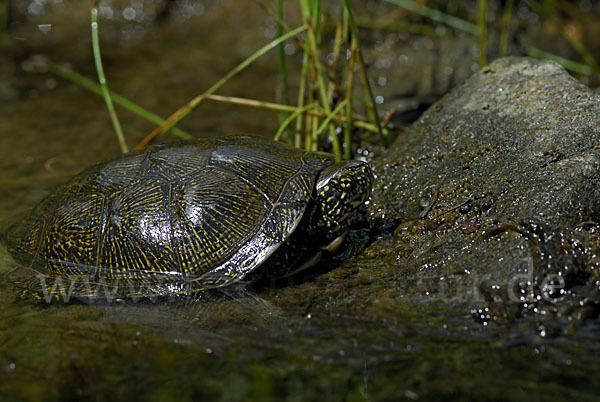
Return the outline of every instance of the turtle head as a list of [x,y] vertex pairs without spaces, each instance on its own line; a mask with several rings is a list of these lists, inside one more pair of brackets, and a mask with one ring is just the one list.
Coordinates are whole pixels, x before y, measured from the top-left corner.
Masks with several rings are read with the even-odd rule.
[[370,167],[366,162],[358,161],[344,161],[335,163],[326,168],[320,173],[316,187],[316,204],[319,217],[312,222],[320,233],[324,233],[327,238],[333,238],[346,231],[352,220],[357,214],[358,208],[366,202],[370,195],[373,177]]

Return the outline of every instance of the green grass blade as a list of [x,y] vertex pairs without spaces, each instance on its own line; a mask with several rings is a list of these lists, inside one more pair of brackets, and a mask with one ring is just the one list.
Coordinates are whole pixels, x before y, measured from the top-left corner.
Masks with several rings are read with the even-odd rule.
[[94,6],[91,11],[91,24],[92,44],[95,63],[99,81],[104,99],[118,140],[122,153],[128,152],[128,150],[118,117],[116,114],[108,88],[103,69],[99,43],[98,26],[98,9]]
[[[252,107],[262,108],[277,111],[284,111],[290,113],[296,113],[300,108],[294,106],[274,103],[254,100],[254,99],[241,98],[228,96],[214,95],[206,95],[206,99],[214,101],[224,102]],[[363,117],[356,115],[351,115],[351,121],[354,126],[373,133],[378,133],[378,129],[374,124],[364,121]],[[313,103],[311,103],[312,107],[306,108],[304,113],[308,116],[313,117],[325,118],[327,115],[321,111],[317,110]],[[336,116],[331,117],[336,122],[342,124],[348,124],[348,119],[344,116]],[[389,133],[385,127],[381,129],[384,131],[384,135],[388,135]]]
[[347,99],[344,99],[343,101],[339,103],[333,111],[332,110],[318,128],[316,134],[317,137],[322,134],[327,127],[328,127],[332,120],[334,116],[335,116],[345,107],[347,103]]
[[502,17],[499,50],[499,57],[505,57],[507,53],[509,35],[510,31],[510,24],[512,17],[513,10],[514,4],[514,0],[507,0],[505,4]]
[[[320,61],[317,35],[315,32],[315,26],[311,25],[310,19],[305,14],[305,25],[307,25],[307,45],[310,49],[310,54],[315,71],[318,92],[321,104],[327,115],[331,113],[331,109],[330,100],[327,95],[327,87],[325,81],[324,70]],[[329,126],[333,152],[340,160],[342,156],[339,140],[333,126]],[[311,143],[316,144],[319,130],[313,130]],[[314,9],[316,3],[317,5],[319,1],[313,0],[311,12],[318,15],[319,11]]]
[[551,53],[544,51],[534,47],[528,47],[527,52],[528,56],[540,59],[547,60],[551,60],[559,64],[568,70],[580,74],[589,76],[594,75],[595,71],[591,66],[587,65],[571,60],[567,59]]
[[380,138],[384,141],[385,134],[381,129],[381,125],[373,92],[369,82],[366,65],[363,58],[360,46],[359,35],[357,26],[355,24],[349,0],[342,0],[347,13],[348,18],[348,22],[353,38],[357,42],[355,43],[356,49],[356,53],[358,57],[360,76],[363,88],[366,92],[365,97],[367,101],[367,106],[370,120],[378,127]]
[[356,55],[356,40],[353,38],[350,45],[350,58],[348,66],[347,86],[346,93],[346,99],[347,103],[346,108],[346,118],[347,122],[344,131],[344,158],[348,160],[351,158],[351,136],[353,127],[352,120],[352,109],[354,86],[354,71]]
[[[87,90],[101,96],[103,95],[101,86],[95,82],[75,72],[62,67],[52,62],[48,62],[47,65],[49,72],[70,81]],[[161,117],[147,110],[128,99],[114,92],[109,91],[112,101],[116,104],[121,106],[135,114],[157,125],[161,125],[164,121]],[[183,139],[191,139],[195,137],[182,130],[177,127],[172,128],[172,133]]]
[[290,115],[288,117],[280,126],[274,138],[275,141],[278,141],[283,133],[292,122],[295,119],[302,114],[311,109],[315,107],[315,104],[310,104],[300,108],[299,108]]
[[430,25],[413,23],[407,23],[409,22],[391,20],[387,21],[373,21],[369,19],[357,19],[355,20],[357,27],[375,30],[382,30],[398,32],[407,32],[419,35],[435,37],[443,37],[448,35],[447,30],[438,30]]
[[[299,86],[296,106],[299,108],[305,107],[304,106],[306,94],[306,90],[308,83],[308,76],[310,56],[310,44],[306,40],[303,53],[301,69]],[[295,129],[294,146],[300,149],[302,141],[302,137],[303,119],[297,119]],[[301,4],[303,7],[303,14],[309,11],[304,9],[303,3],[301,0]]]
[[200,105],[205,98],[205,95],[213,94],[231,79],[242,71],[259,58],[283,42],[293,37],[306,30],[306,26],[302,25],[265,45],[237,66],[217,82],[201,95],[193,99],[166,119],[164,123],[145,138],[136,146],[136,150],[142,148],[155,137],[168,131],[173,127],[193,110]]
[[10,1],[11,0],[0,0],[0,39],[3,39],[4,36],[8,34],[9,13]]
[[207,90],[204,94],[211,94],[215,92],[219,89],[233,77],[238,74],[254,62],[272,49],[276,47],[281,43],[297,35],[306,30],[306,26],[301,26],[279,37],[261,48],[237,66],[225,76]]
[[384,0],[390,3],[433,20],[474,35],[478,35],[478,26],[469,22],[432,8],[423,5],[411,0]]
[[[282,103],[289,104],[289,94],[287,73],[285,51],[283,41],[278,45],[279,67],[279,71],[282,88],[281,99]],[[277,0],[277,20],[282,22],[283,16],[283,0]],[[284,28],[282,24],[278,22],[277,25],[277,37],[281,37],[283,34]],[[280,124],[286,121],[288,116],[284,113],[280,113],[279,116]]]
[[484,67],[487,63],[487,25],[486,21],[487,9],[488,4],[487,0],[478,0],[478,22],[479,30],[478,28],[479,50],[479,66],[480,68]]

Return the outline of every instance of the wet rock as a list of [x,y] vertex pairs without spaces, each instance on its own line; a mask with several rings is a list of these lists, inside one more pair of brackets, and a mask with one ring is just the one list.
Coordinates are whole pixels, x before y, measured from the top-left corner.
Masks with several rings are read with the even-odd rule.
[[[386,250],[383,260],[396,270],[383,269],[405,298],[441,301],[468,310],[484,323],[528,315],[538,318],[551,317],[561,331],[571,328],[567,323],[595,315],[600,298],[598,294],[600,243],[598,239],[600,216],[600,96],[571,77],[558,64],[523,58],[506,58],[494,62],[435,104],[397,140],[376,166],[377,177],[369,214],[372,225],[380,231],[394,234],[392,239],[376,242],[365,256],[378,255],[377,248]],[[537,326],[540,335],[553,331],[545,321]]]

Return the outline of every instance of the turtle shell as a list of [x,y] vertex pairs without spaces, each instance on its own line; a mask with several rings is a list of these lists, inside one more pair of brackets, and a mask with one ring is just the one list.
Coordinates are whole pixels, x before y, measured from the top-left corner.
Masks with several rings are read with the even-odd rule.
[[170,281],[196,281],[206,287],[221,286],[240,279],[264,262],[296,228],[307,206],[320,171],[335,161],[332,155],[299,150],[268,140],[249,136],[224,138],[150,147],[88,168],[42,201],[27,218],[7,232],[8,249],[19,262],[49,275],[67,278],[87,277],[117,280]]

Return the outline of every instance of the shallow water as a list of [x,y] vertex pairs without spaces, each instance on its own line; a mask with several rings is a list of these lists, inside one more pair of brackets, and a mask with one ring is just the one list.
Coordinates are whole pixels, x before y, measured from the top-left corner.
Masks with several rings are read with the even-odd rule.
[[[59,400],[78,399],[113,400],[261,400],[265,399],[314,400],[425,400],[452,397],[468,400],[594,399],[600,391],[597,381],[599,344],[593,324],[579,329],[574,334],[550,339],[541,337],[529,321],[481,325],[468,312],[426,298],[406,301],[393,285],[403,268],[383,261],[376,251],[386,247],[383,239],[360,258],[352,258],[337,266],[312,272],[308,278],[259,290],[258,296],[227,297],[197,303],[88,305],[80,303],[46,305],[18,299],[11,279],[19,269],[2,246],[0,253],[0,400]],[[60,2],[46,4],[46,10],[19,19],[3,52],[11,56],[0,62],[1,97],[0,118],[0,221],[9,222],[82,167],[118,154],[119,149],[102,99],[44,71],[36,54],[58,63],[68,63],[77,72],[94,77],[87,18],[91,2]],[[147,21],[161,1],[144,5],[146,18],[135,24],[119,18],[101,20],[103,58],[110,88],[164,117],[217,81],[239,62],[273,37],[273,22],[251,1],[181,2],[187,11],[174,14],[161,25]],[[205,136],[245,133],[272,135],[278,126],[276,113],[206,102],[180,125],[188,132]],[[269,55],[224,87],[220,93],[273,101],[278,89],[276,55]],[[118,109],[130,147],[154,127],[128,112]],[[131,14],[129,2],[113,2],[120,15]],[[35,2],[14,2],[25,7]]]

